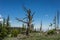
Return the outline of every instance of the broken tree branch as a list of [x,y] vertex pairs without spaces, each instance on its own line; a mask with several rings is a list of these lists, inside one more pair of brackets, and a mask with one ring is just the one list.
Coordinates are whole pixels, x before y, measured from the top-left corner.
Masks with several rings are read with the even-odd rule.
[[26,22],[18,18],[15,19],[24,23],[29,23],[27,22]]

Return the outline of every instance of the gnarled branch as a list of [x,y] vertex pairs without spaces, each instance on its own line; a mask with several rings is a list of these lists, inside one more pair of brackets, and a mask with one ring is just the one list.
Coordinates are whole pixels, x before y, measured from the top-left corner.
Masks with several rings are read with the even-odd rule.
[[18,18],[15,19],[24,23],[29,23],[27,22],[26,22]]

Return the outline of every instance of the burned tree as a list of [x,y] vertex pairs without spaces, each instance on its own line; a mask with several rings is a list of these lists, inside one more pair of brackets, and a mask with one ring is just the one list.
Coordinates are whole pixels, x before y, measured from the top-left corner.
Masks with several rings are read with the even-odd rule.
[[58,10],[54,18],[53,23],[56,31],[59,27],[59,13]]
[[[27,24],[26,35],[29,35],[30,30],[29,32],[30,29],[31,31],[31,25],[33,21],[34,12],[33,15],[30,9],[25,9],[27,8],[23,6],[25,12],[27,12],[26,17],[25,18],[24,17],[22,21],[21,19],[17,18],[15,18],[19,21]],[[25,19],[27,19],[27,21],[24,21],[24,20]]]
[[56,24],[57,28],[59,28],[59,11],[57,11],[56,16],[56,20],[57,24],[56,22],[57,26]]
[[10,23],[10,18],[8,14],[6,21],[6,29],[8,30],[8,34],[10,34],[10,26],[11,28]]
[[51,27],[51,30],[53,25],[52,23],[51,23],[50,22],[49,27]]
[[41,20],[40,28],[40,32],[42,32],[42,22]]
[[8,15],[6,22],[6,26],[9,27],[10,27],[10,17]]
[[56,17],[55,15],[53,22],[55,29],[56,31]]

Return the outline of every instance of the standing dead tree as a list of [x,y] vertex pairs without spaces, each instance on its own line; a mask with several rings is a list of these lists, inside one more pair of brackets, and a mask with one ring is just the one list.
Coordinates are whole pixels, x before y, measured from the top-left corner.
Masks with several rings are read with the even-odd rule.
[[49,27],[51,27],[51,30],[53,25],[52,23],[51,23],[50,22]]
[[40,28],[40,32],[42,32],[42,19],[41,21]]
[[56,17],[55,15],[53,22],[55,29],[56,31]]
[[[15,19],[19,21],[27,24],[26,35],[28,36],[30,31],[28,30],[31,30],[31,25],[33,21],[34,12],[33,14],[30,9],[25,9],[27,8],[23,6],[25,12],[27,12],[26,15],[26,16],[27,17],[23,18],[24,19],[22,20],[18,18]],[[25,18],[26,19],[28,20],[26,21],[24,21]]]
[[59,12],[58,10],[53,20],[53,23],[56,31],[59,27]]

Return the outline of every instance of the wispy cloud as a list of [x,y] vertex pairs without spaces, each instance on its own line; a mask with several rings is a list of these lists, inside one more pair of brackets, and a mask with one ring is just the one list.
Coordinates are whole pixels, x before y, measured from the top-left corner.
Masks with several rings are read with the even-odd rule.
[[0,13],[0,21],[3,21],[2,15]]
[[45,17],[48,17],[48,14],[46,14]]

